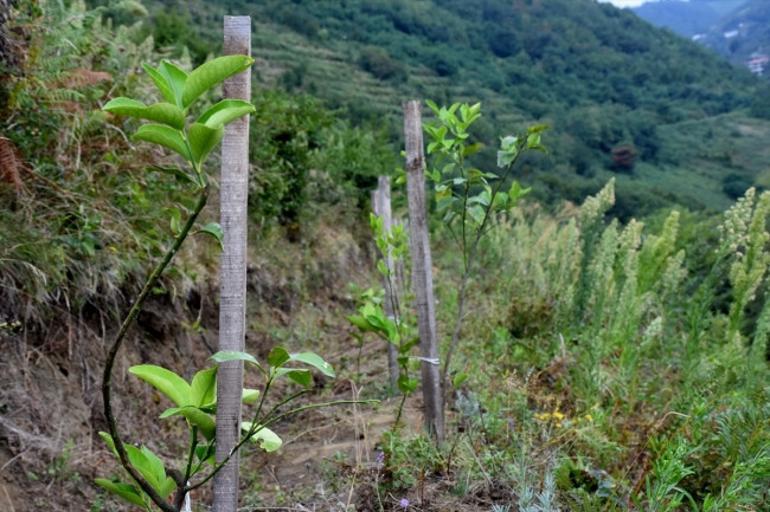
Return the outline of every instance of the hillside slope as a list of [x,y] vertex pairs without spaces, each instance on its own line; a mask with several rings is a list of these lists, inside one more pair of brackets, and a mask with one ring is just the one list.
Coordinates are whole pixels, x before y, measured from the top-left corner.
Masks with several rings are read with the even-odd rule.
[[746,0],[663,0],[656,2],[649,2],[633,9],[637,15],[656,26],[665,27],[682,36],[689,37],[705,33],[720,22],[722,18],[742,5]]
[[[758,169],[726,161],[710,162],[712,171],[703,176],[701,159],[683,158],[664,133],[675,132],[687,138],[687,123],[719,124],[717,116],[747,108],[753,101],[758,81],[697,45],[649,25],[629,11],[588,0],[432,0],[404,1],[364,0],[264,1],[220,0],[216,2],[196,1],[183,4],[156,3],[153,18],[157,32],[170,26],[188,26],[177,38],[215,50],[222,13],[250,14],[254,19],[254,54],[258,58],[257,81],[265,87],[278,86],[319,96],[357,121],[388,127],[395,142],[400,138],[399,104],[408,97],[430,98],[439,102],[482,101],[486,117],[478,137],[487,144],[531,121],[544,121],[555,127],[547,139],[551,155],[525,168],[525,179],[539,182],[539,195],[577,200],[620,171],[620,213],[678,202],[711,209],[723,209],[732,198],[724,192],[724,177],[739,174],[743,183],[753,183]],[[613,165],[612,151],[629,146],[639,159],[634,173]],[[761,122],[739,145],[758,146],[770,129]],[[686,145],[703,157],[714,150],[713,142],[690,137]],[[492,147],[482,155],[481,164],[494,165]]]
[[[729,58],[737,64],[743,64],[755,53],[770,54],[770,3],[764,0],[748,0],[742,6],[720,20],[719,24],[708,33],[704,41],[708,46],[716,50]],[[770,74],[770,66],[766,66],[767,74]]]

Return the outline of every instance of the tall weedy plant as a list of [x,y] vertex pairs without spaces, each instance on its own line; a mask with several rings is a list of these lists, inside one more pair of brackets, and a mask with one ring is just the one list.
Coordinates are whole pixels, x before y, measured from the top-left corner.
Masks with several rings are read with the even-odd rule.
[[[316,369],[330,377],[335,376],[332,367],[316,354],[309,352],[291,354],[280,346],[274,349],[263,364],[245,352],[219,352],[212,357],[214,366],[198,371],[189,383],[170,370],[154,365],[140,365],[129,368],[131,373],[155,388],[170,400],[174,405],[162,413],[161,418],[185,418],[189,432],[189,448],[181,469],[168,468],[147,446],[137,447],[122,441],[112,406],[112,374],[117,354],[132,323],[140,311],[149,293],[190,234],[199,232],[209,234],[221,242],[222,232],[218,224],[212,223],[193,231],[208,198],[209,182],[204,165],[209,154],[221,142],[225,125],[255,110],[251,103],[241,100],[223,100],[203,112],[191,123],[188,118],[197,100],[224,80],[249,68],[254,60],[241,54],[213,59],[189,73],[165,60],[156,68],[145,66],[145,70],[157,87],[164,101],[150,105],[125,97],[113,99],[103,109],[117,115],[152,121],[139,127],[132,138],[164,146],[180,156],[186,164],[186,169],[179,169],[177,174],[185,179],[199,199],[183,226],[175,216],[170,220],[177,237],[150,274],[121,325],[108,353],[103,376],[102,389],[105,416],[109,432],[100,434],[130,478],[129,483],[116,479],[97,479],[96,483],[127,502],[149,511],[154,506],[165,512],[179,512],[191,492],[209,482],[246,442],[255,441],[267,452],[273,451],[281,447],[281,439],[268,427],[287,416],[306,409],[332,404],[312,404],[284,411],[288,404],[309,390],[312,380],[309,368],[297,368],[297,364]],[[243,436],[223,460],[216,462],[214,458],[216,443],[216,378],[218,365],[228,361],[244,361],[257,369],[263,377],[263,389],[245,389],[241,392],[243,403],[256,403],[252,421],[242,423]],[[280,400],[272,407],[266,407],[266,398],[273,382],[285,377],[303,388]]]
[[481,103],[472,105],[456,103],[448,107],[440,107],[432,101],[427,102],[436,119],[424,127],[430,139],[426,152],[433,157],[428,177],[433,183],[438,210],[462,256],[462,268],[457,297],[457,311],[451,339],[445,356],[441,373],[441,388],[446,396],[447,380],[453,355],[459,342],[465,313],[467,288],[476,266],[479,246],[482,239],[493,227],[498,214],[510,210],[531,190],[514,181],[504,190],[516,164],[524,153],[531,150],[546,151],[541,142],[541,135],[548,128],[544,125],[536,125],[527,129],[526,133],[503,137],[497,155],[497,163],[501,173],[482,171],[467,160],[484,146],[480,143],[469,143],[471,126],[481,117]]

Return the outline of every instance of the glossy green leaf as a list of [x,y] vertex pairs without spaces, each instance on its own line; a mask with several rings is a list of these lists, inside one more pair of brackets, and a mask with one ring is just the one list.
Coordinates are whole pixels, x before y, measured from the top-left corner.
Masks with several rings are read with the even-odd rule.
[[98,478],[93,481],[99,486],[129,503],[142,507],[146,507],[146,504],[140,493],[139,489],[131,485],[118,481],[112,481],[102,478]]
[[178,406],[180,407],[192,404],[190,385],[183,379],[173,372],[164,368],[153,365],[139,365],[130,367],[129,372],[151,385],[170,399]]
[[251,363],[257,366],[259,366],[257,359],[253,356],[249,354],[244,352],[230,351],[220,351],[211,356],[212,360],[217,363],[221,363],[229,361],[243,361]]
[[166,409],[160,416],[161,419],[164,419],[175,416],[180,415],[187,419],[191,425],[197,426],[202,434],[208,439],[213,439],[215,432],[215,421],[210,415],[199,408],[194,406],[185,406]]
[[294,382],[304,387],[308,388],[312,386],[312,376],[308,369],[284,368],[280,368],[275,372],[278,377],[285,376]]
[[203,406],[209,404],[214,403],[216,399],[216,383],[217,367],[213,367],[196,372],[191,383],[191,393],[192,405],[199,406]]
[[180,107],[187,107],[183,102],[183,95],[185,86],[188,76],[186,72],[168,60],[163,60],[158,68],[158,72],[165,78],[173,95],[174,99],[173,103]]
[[333,378],[336,376],[335,372],[331,365],[324,360],[318,355],[312,352],[299,353],[291,354],[291,361],[298,362],[309,365],[317,369],[327,376]]
[[155,474],[153,461],[148,460],[141,448],[135,446],[126,444],[125,449],[130,463],[145,479],[154,489],[159,490],[165,479],[165,475]]
[[224,134],[224,128],[220,126],[216,128],[212,128],[200,123],[193,123],[188,130],[188,137],[190,144],[194,161],[201,165],[210,153],[220,142]]
[[155,124],[146,124],[139,127],[133,136],[134,140],[141,140],[161,145],[177,153],[188,161],[193,160],[184,141],[183,135],[180,131],[165,125]]
[[277,368],[283,366],[286,362],[290,361],[290,354],[282,347],[274,347],[271,351],[268,356],[268,362],[271,367]]
[[121,97],[109,101],[103,108],[103,110],[119,115],[155,121],[181,130],[184,126],[184,113],[176,106],[169,103],[162,102],[147,106],[140,102],[129,98]]
[[206,234],[216,239],[221,249],[223,249],[223,231],[219,223],[212,222],[207,224],[198,231],[200,233]]
[[[271,430],[266,427],[256,427],[259,429],[250,439],[251,441],[259,444],[263,450],[269,453],[278,450],[282,446],[283,442],[281,438]],[[242,428],[245,432],[249,432],[251,430],[253,423],[249,422],[242,422]]]
[[151,78],[165,100],[172,104],[177,104],[177,102],[171,87],[164,76],[156,69],[144,63],[143,67],[145,71]]
[[366,318],[361,315],[351,315],[346,318],[350,323],[362,331],[367,332],[374,330],[372,327],[366,319]]
[[207,445],[198,445],[195,450],[195,454],[198,460],[207,464],[214,465],[215,463],[215,451],[214,447],[211,443]]
[[118,458],[118,454],[112,436],[106,432],[100,431],[98,434],[100,437],[108,447],[113,454]]
[[184,88],[182,102],[182,106],[186,108],[201,95],[226,79],[249,68],[254,61],[252,58],[244,55],[230,55],[214,59],[203,64],[191,72],[187,78]]
[[255,403],[259,399],[260,395],[260,391],[256,389],[244,388],[242,392],[242,402],[245,404],[250,404]]
[[210,108],[198,118],[196,122],[204,124],[212,128],[225,125],[236,119],[248,114],[255,112],[255,107],[249,102],[242,100],[227,99],[221,101]]
[[156,489],[160,493],[164,490],[166,477],[166,471],[163,463],[157,455],[145,446],[142,446],[140,450],[144,458],[146,470],[151,474],[156,485]]

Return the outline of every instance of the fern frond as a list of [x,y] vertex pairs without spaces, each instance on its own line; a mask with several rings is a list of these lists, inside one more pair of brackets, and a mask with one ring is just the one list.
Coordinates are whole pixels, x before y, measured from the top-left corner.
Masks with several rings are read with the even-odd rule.
[[23,163],[14,144],[8,138],[0,137],[0,180],[13,185],[17,193],[21,192],[22,186],[21,172],[23,167]]

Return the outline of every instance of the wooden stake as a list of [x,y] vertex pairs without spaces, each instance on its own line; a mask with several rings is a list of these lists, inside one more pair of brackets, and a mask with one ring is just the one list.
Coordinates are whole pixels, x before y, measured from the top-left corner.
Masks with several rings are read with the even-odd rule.
[[[392,217],[390,177],[381,175],[378,179],[378,187],[373,193],[373,213],[382,219],[384,231],[388,235],[391,231],[393,222]],[[391,250],[384,256],[390,275],[390,279],[384,278],[385,299],[384,308],[385,314],[392,318],[398,313],[394,307],[394,302],[399,303],[401,299],[400,289],[397,278],[397,272]],[[391,391],[396,391],[398,383],[399,369],[397,359],[397,348],[392,344],[388,342],[388,365]]]
[[432,275],[432,261],[427,221],[424,169],[425,165],[420,105],[419,101],[409,101],[404,106],[404,121],[409,219],[410,247],[412,263],[412,284],[415,296],[422,361],[422,386],[424,402],[425,427],[428,432],[439,444],[444,438],[444,415],[439,373],[439,360]]
[[[223,244],[224,248],[221,256],[219,346],[219,351],[243,351],[245,342],[247,237],[247,226],[249,117],[245,116],[226,126],[222,146],[220,189],[221,224],[224,236]],[[232,361],[220,364],[217,379],[216,450],[216,461],[222,461],[228,456],[240,438],[241,400],[243,381],[243,361]],[[214,512],[236,512],[238,507],[239,467],[239,457],[236,453],[215,477],[213,508]],[[224,55],[238,54],[251,55],[251,21],[249,16],[224,16]],[[251,76],[249,69],[224,81],[224,97],[251,101]]]

